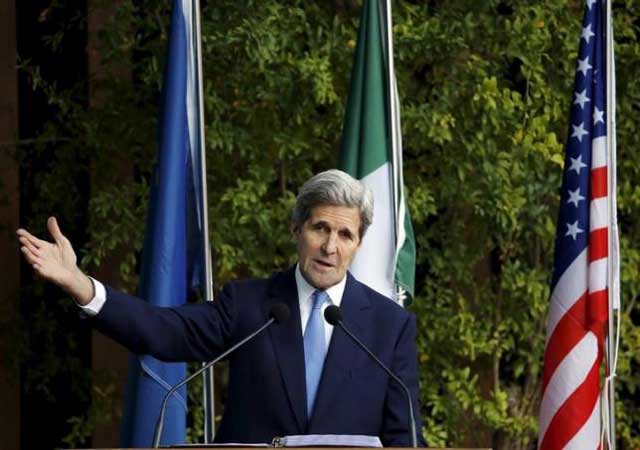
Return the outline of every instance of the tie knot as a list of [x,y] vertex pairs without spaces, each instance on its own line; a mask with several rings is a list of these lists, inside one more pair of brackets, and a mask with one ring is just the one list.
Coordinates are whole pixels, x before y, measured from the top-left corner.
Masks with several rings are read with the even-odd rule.
[[316,290],[313,294],[312,299],[313,297],[313,303],[312,308],[315,309],[320,309],[325,302],[328,298],[328,294],[324,291]]

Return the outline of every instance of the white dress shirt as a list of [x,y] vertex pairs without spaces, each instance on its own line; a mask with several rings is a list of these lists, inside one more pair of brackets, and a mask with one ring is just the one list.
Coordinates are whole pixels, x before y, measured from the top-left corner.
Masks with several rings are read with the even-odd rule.
[[98,314],[102,308],[106,300],[106,290],[103,284],[91,277],[89,277],[93,284],[94,290],[94,296],[90,302],[86,305],[81,305],[76,303],[87,316],[94,316]]
[[[317,290],[307,282],[302,275],[297,263],[295,271],[295,278],[297,287],[302,331],[303,336],[310,316],[313,304],[312,294]],[[324,312],[327,307],[332,304],[340,307],[346,283],[346,274],[341,281],[335,285],[325,290],[330,299],[322,305],[322,314],[324,319]],[[328,349],[334,327],[324,320],[325,333],[326,347]]]
[[[297,263],[295,271],[295,278],[299,304],[301,324],[301,332],[303,336],[310,316],[313,303],[312,295],[317,290],[307,282],[302,275]],[[89,316],[94,316],[98,314],[106,301],[106,291],[104,285],[100,282],[90,277],[94,287],[94,297],[88,304],[83,306],[78,304],[82,311]],[[326,290],[329,300],[324,303],[322,307],[323,318],[326,307],[332,304],[340,307],[346,283],[346,275],[340,282]],[[334,327],[324,320],[326,345],[328,349]]]

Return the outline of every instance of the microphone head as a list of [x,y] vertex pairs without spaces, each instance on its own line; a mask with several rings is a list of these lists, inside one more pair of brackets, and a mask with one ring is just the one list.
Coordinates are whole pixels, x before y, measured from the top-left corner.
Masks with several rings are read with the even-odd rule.
[[325,308],[324,314],[325,320],[331,325],[335,326],[342,322],[342,316],[341,311],[339,307],[335,305],[330,305]]
[[279,302],[273,304],[270,309],[268,314],[269,318],[274,319],[275,323],[282,323],[288,320],[290,313],[290,309],[285,303]]

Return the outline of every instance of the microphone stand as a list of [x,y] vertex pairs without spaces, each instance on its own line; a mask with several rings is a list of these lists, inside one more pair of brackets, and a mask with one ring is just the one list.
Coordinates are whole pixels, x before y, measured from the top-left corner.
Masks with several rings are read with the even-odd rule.
[[410,421],[410,428],[412,444],[412,448],[417,448],[417,437],[413,407],[411,399],[411,394],[408,388],[399,377],[398,377],[379,360],[355,335],[344,326],[342,319],[339,319],[336,324],[361,347],[368,355],[372,357],[385,372],[395,381],[400,385],[405,392],[408,402]]
[[210,362],[203,366],[198,370],[171,388],[167,393],[164,398],[160,412],[156,424],[153,441],[153,449],[159,448],[160,441],[163,429],[163,425],[166,408],[171,395],[181,387],[193,379],[240,347],[260,333],[269,326],[276,321],[276,318],[271,317],[265,324],[248,336],[234,345]]

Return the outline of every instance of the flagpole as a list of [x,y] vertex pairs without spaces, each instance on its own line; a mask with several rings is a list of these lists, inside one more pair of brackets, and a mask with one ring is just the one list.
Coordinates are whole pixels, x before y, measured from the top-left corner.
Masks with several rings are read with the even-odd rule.
[[[206,164],[206,152],[204,126],[203,75],[201,38],[200,0],[192,0],[194,27],[195,47],[196,53],[197,85],[198,119],[198,147],[201,163],[201,176],[202,222],[204,267],[205,273],[205,287],[204,291],[205,301],[213,301],[213,281],[208,219],[207,181]],[[215,433],[215,404],[214,381],[214,372],[212,367],[203,372],[204,435],[205,444],[212,444]]]
[[394,279],[394,299],[403,307],[407,296],[404,287],[395,280],[395,273],[398,263],[398,258],[406,239],[405,222],[406,207],[403,190],[404,186],[402,160],[402,135],[399,108],[399,99],[395,74],[393,32],[392,11],[391,0],[386,0],[385,14],[386,18],[386,32],[388,68],[388,84],[392,158],[392,196],[394,216],[395,238],[395,251],[393,263]]
[[396,236],[398,227],[397,218],[398,205],[397,174],[397,150],[398,142],[397,125],[395,119],[397,111],[397,106],[395,101],[394,78],[395,74],[394,69],[393,46],[392,27],[392,11],[391,0],[386,0],[385,12],[386,30],[387,66],[388,72],[387,76],[388,80],[387,84],[389,100],[390,124],[392,156],[392,183],[393,205]]
[[[400,131],[396,120],[398,107],[397,100],[397,92],[395,82],[394,53],[393,50],[393,38],[392,9],[391,0],[385,0],[385,11],[386,31],[385,35],[387,52],[387,70],[389,106],[389,115],[392,159],[391,178],[391,187],[393,206],[393,217],[395,236],[395,243],[393,267],[393,271],[395,271],[397,256],[399,250],[398,239],[400,228],[403,225],[399,223],[400,188],[402,181],[400,178],[401,169],[400,168],[401,160],[399,157],[399,141]],[[394,296],[396,301],[402,300],[402,295],[398,290],[398,286],[394,282]]]
[[606,147],[607,151],[608,191],[609,229],[608,249],[609,261],[607,265],[608,287],[609,292],[608,313],[607,362],[609,379],[607,400],[608,404],[603,406],[608,409],[609,446],[609,450],[615,450],[616,446],[615,419],[615,402],[616,338],[616,332],[614,318],[614,314],[619,307],[617,297],[617,288],[614,265],[618,266],[616,259],[618,255],[617,249],[613,246],[617,231],[616,219],[615,184],[616,169],[615,164],[615,121],[614,76],[613,30],[611,0],[605,0],[606,51],[606,104],[607,132]]

